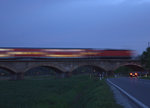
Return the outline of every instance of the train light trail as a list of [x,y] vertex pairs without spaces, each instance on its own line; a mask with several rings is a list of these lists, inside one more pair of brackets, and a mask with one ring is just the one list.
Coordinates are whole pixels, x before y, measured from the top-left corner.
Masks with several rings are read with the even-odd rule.
[[5,49],[1,48],[0,51],[13,51],[13,49]]
[[86,51],[83,49],[43,49],[43,51],[53,51],[56,52],[54,51],[59,52],[73,52]]
[[81,55],[63,55],[53,54],[49,54],[51,55],[46,55],[44,56],[51,57],[81,57]]
[[0,57],[10,57],[10,55],[6,54],[0,54]]
[[43,55],[48,53],[42,52],[8,52],[8,54],[16,55],[17,54],[21,55],[24,54],[22,55],[27,54],[27,55],[30,54],[37,54],[41,55],[42,54]]
[[97,52],[83,52],[80,54],[85,55],[95,55],[100,53]]

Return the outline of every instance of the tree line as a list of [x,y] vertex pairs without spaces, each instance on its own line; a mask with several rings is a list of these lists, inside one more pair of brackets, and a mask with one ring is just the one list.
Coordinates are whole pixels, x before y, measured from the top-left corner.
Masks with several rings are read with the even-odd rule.
[[150,47],[149,47],[145,50],[147,51],[144,51],[140,57],[141,62],[145,69],[147,69],[150,73]]

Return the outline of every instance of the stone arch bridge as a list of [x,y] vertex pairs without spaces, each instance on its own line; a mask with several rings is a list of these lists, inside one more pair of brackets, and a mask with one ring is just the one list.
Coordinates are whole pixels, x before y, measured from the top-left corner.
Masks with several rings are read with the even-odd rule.
[[12,73],[11,78],[14,79],[23,79],[25,73],[29,70],[33,68],[39,67],[43,66],[48,67],[55,69],[60,73],[62,73],[58,75],[64,76],[68,76],[72,74],[74,70],[80,67],[85,66],[93,66],[99,68],[101,71],[106,72],[109,74],[112,74],[113,72],[113,71],[122,66],[127,66],[139,71],[144,71],[144,69],[141,64],[140,61],[136,60],[120,59],[84,59],[75,58],[73,59],[69,58],[65,58],[57,59],[59,58],[54,59],[54,58],[52,59],[44,59],[26,60],[0,60],[0,68],[2,68],[8,70]]

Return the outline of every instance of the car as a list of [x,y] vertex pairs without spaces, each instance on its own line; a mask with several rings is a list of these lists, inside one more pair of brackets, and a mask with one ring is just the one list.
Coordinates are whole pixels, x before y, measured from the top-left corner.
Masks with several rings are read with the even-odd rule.
[[138,73],[136,72],[130,72],[129,75],[131,77],[137,77],[138,75]]

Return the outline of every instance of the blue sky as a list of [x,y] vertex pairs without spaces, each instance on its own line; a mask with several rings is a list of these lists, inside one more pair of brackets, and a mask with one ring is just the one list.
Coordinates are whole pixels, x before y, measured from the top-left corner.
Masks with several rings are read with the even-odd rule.
[[136,50],[139,54],[148,47],[148,42],[150,42],[150,0],[1,0],[0,3],[0,47],[29,47],[64,48],[101,48],[124,49],[129,49]]

